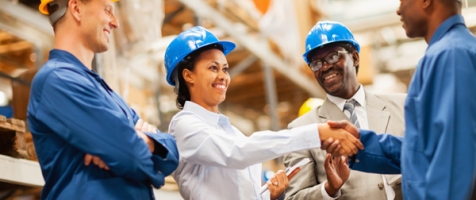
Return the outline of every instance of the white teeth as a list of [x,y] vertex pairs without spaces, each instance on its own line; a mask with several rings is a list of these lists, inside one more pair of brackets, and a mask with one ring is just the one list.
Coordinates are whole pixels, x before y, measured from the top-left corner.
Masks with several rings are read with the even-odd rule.
[[326,80],[336,77],[336,74],[333,74],[326,76],[325,79]]
[[225,85],[215,85],[213,86],[219,89],[225,89]]

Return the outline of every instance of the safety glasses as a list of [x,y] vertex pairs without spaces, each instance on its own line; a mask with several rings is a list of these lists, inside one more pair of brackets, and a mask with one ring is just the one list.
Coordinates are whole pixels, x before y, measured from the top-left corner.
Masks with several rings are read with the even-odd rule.
[[321,59],[316,59],[312,61],[309,65],[310,69],[314,72],[316,72],[320,70],[324,64],[325,61],[329,65],[337,63],[342,57],[342,54],[347,53],[349,52],[342,50],[340,51],[335,51],[331,52]]

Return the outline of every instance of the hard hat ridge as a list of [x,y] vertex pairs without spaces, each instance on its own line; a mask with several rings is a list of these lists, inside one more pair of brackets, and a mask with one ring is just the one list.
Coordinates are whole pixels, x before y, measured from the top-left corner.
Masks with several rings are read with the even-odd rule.
[[352,44],[359,53],[360,51],[360,47],[359,43],[355,40],[353,35],[351,31],[341,23],[330,21],[322,21],[315,24],[314,26],[309,32],[306,39],[305,48],[305,52],[302,56],[307,64],[311,63],[308,57],[310,52],[316,49],[332,43],[344,42]]
[[174,76],[173,78],[174,71],[179,63],[183,61],[187,56],[203,48],[207,47],[211,45],[220,45],[223,49],[223,53],[226,55],[232,51],[236,46],[233,42],[225,41],[221,41],[212,33],[208,30],[203,27],[199,26],[194,27],[184,31],[177,36],[169,45],[166,50],[164,61],[166,72],[166,80],[170,85],[175,86],[176,82]]

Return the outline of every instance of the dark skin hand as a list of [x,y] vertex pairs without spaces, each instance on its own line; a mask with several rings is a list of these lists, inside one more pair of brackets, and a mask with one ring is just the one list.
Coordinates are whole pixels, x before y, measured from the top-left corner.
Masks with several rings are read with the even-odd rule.
[[[352,136],[356,138],[356,139],[360,139],[360,136],[359,129],[349,122],[344,120],[340,121],[329,121],[326,123],[330,126],[329,127],[337,129],[342,129],[346,131],[351,134],[352,134]],[[334,148],[336,149],[326,149],[326,151],[336,157],[339,156],[352,156],[341,152],[343,151],[338,148]],[[359,147],[360,151],[364,149],[362,144],[362,148]],[[354,154],[357,154],[358,151],[354,151]],[[360,141],[359,142],[361,145]]]
[[[291,180],[300,170],[300,168],[296,168],[293,172],[291,172],[289,176],[286,177],[286,173],[282,170],[280,170],[276,173],[274,177],[267,181],[268,188],[270,192],[270,197],[271,200],[278,199],[280,196],[289,185],[289,180]],[[277,185],[276,185],[272,183],[277,183]]]
[[[363,150],[364,148],[360,140],[355,137],[356,134],[358,134],[358,130],[341,128],[337,125],[330,123],[337,127],[332,127],[328,124],[318,124],[319,135],[322,141],[324,141],[322,145],[323,150],[325,145],[324,144],[328,139],[332,139],[339,142],[339,147],[335,149],[332,153],[336,153],[340,155],[353,156],[351,155],[357,154],[358,150]],[[352,130],[354,132],[348,132]]]
[[342,156],[334,157],[330,155],[332,154],[327,154],[324,164],[326,172],[327,180],[324,186],[326,191],[331,197],[335,197],[337,193],[342,186],[348,179],[350,175],[350,170],[347,163],[348,163],[348,157],[342,158]]

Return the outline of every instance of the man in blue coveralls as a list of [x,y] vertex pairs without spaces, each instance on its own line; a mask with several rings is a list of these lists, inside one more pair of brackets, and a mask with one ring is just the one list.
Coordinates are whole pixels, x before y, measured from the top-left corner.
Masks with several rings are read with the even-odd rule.
[[107,51],[111,31],[119,26],[113,10],[114,6],[111,0],[41,0],[40,11],[50,17],[55,33],[55,48],[50,52],[48,61],[39,71],[33,81],[28,109],[28,119],[45,182],[41,199],[154,199],[151,185],[159,189],[164,183],[164,178],[176,169],[179,161],[175,141],[171,135],[161,133],[142,121],[120,96],[110,89],[101,77],[91,70],[92,61],[95,53]]
[[[360,130],[360,140],[365,146],[365,150],[360,151],[349,163],[352,169],[368,172],[379,173],[402,173],[402,182],[404,199],[453,199],[461,200],[470,198],[476,176],[476,103],[476,39],[465,25],[461,12],[461,2],[457,0],[401,0],[400,7],[397,12],[403,22],[403,27],[410,38],[423,37],[429,45],[424,56],[419,63],[411,81],[405,106],[405,116],[406,130],[404,139],[387,134],[377,135],[373,131]],[[331,123],[335,127],[344,127],[348,130],[358,131],[348,122]]]

